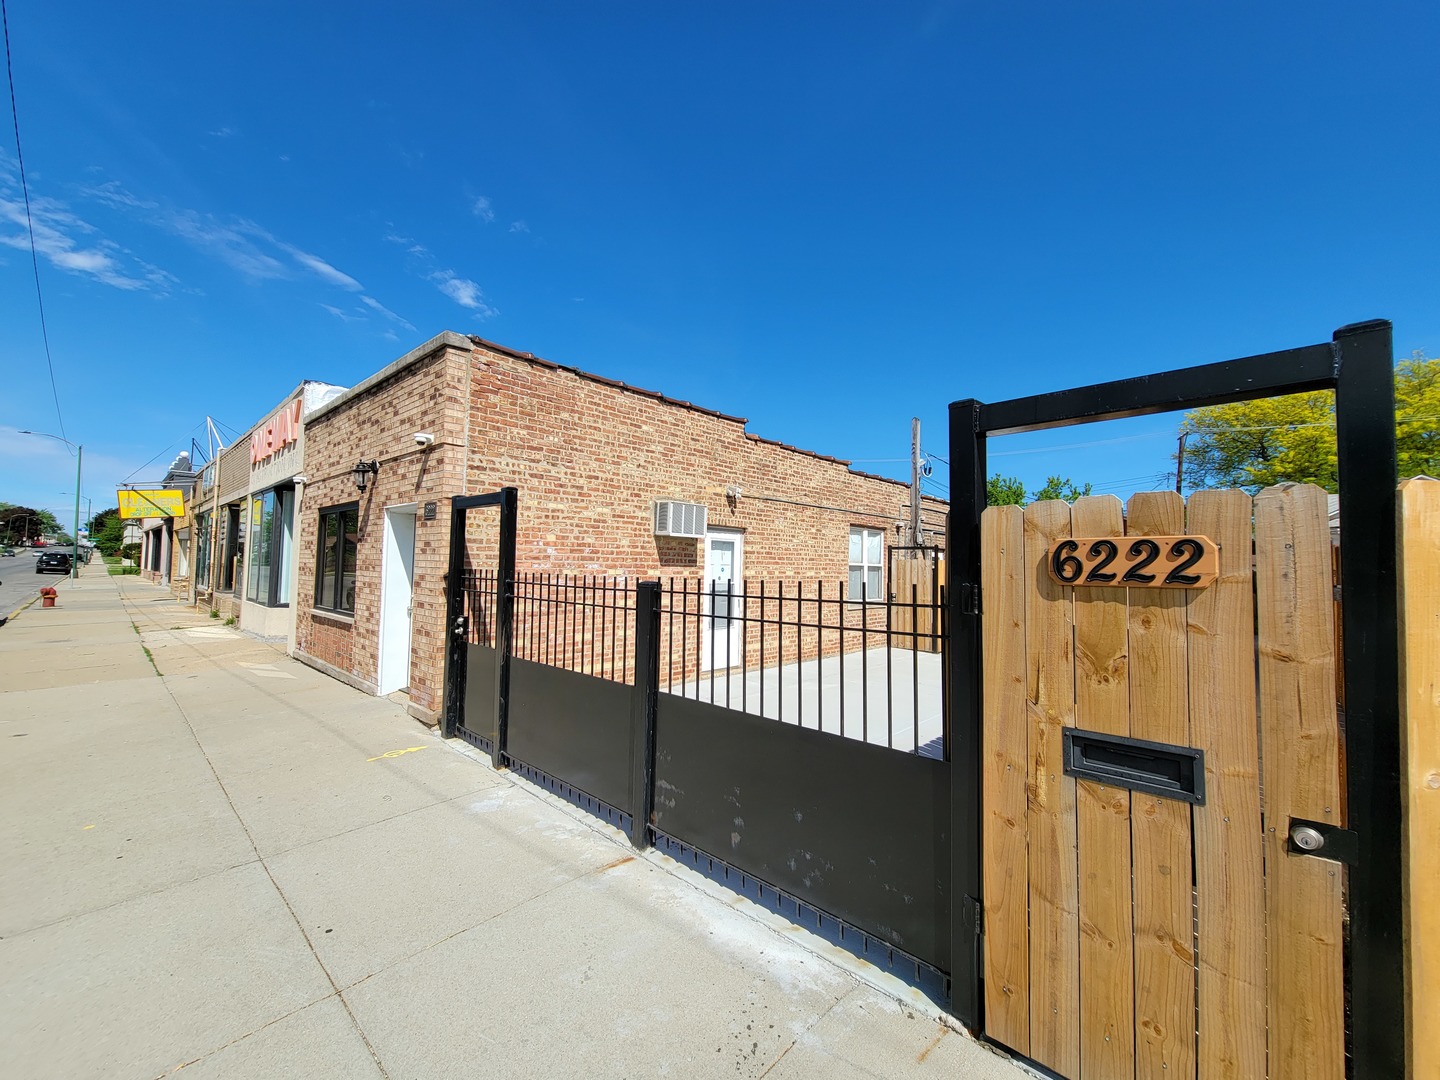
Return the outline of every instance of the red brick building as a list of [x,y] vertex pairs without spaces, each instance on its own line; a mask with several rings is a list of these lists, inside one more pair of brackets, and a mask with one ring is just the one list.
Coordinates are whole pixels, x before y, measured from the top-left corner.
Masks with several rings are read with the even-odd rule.
[[[873,597],[884,588],[886,552],[907,540],[908,486],[851,470],[846,462],[749,434],[743,420],[458,334],[444,332],[308,416],[304,491],[299,508],[297,657],[373,694],[408,687],[412,714],[434,723],[442,700],[450,497],[514,486],[519,490],[517,569],[604,575],[827,581]],[[703,504],[708,522],[697,539],[656,535],[656,503]],[[355,470],[358,462],[375,462],[359,491]],[[926,521],[939,528],[938,504],[928,499]]]

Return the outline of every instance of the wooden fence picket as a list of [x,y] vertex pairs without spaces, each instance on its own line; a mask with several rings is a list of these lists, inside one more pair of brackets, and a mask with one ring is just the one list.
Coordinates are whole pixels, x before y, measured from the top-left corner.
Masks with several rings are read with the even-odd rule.
[[[1134,860],[1135,989],[1136,1080],[1194,1080],[1196,1073],[1192,849],[1191,809],[1188,803],[1137,791],[1132,796],[1132,845]],[[1132,737],[1181,746],[1190,745],[1187,635],[1187,591],[1182,589],[1133,589],[1129,598],[1129,662]],[[1173,491],[1134,494],[1127,507],[1128,536],[1176,536],[1185,532],[1185,507],[1181,496]]]
[[1076,783],[1062,768],[1062,731],[1074,725],[1074,675],[1071,589],[1051,580],[1045,569],[1045,551],[1055,539],[1072,535],[1070,506],[1058,501],[1031,504],[1024,511],[1024,563],[1026,588],[1026,692],[1029,717],[1030,1017],[1031,1056],[1065,1076],[1079,1077],[1080,1063],[1078,883],[1076,857]]
[[1334,611],[1326,492],[1316,486],[1284,485],[1261,492],[1254,501],[1260,705],[1265,816],[1267,938],[1270,1078],[1274,1080],[1344,1075],[1342,913],[1343,864],[1329,860],[1290,855],[1287,850],[1291,818],[1341,826],[1339,736],[1336,720]]
[[[1131,792],[1126,788],[1085,779],[1076,782],[1080,947],[1081,1076],[1120,1076],[1134,1066],[1134,948],[1130,830]],[[1074,588],[1075,666],[1075,727],[1118,736],[1130,736],[1127,634],[1127,589],[1104,586]],[[1079,498],[1071,508],[1072,533],[1084,537],[1122,536],[1125,532],[1122,505],[1114,495]]]

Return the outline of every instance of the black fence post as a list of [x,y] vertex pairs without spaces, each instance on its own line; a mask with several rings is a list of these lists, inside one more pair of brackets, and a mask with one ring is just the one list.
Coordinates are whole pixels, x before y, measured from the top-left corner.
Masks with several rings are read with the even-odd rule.
[[444,737],[453,739],[457,734],[464,700],[467,669],[466,665],[468,637],[464,609],[464,569],[466,509],[458,504],[461,497],[452,497],[451,506],[449,563],[446,577],[445,664],[442,732]]
[[980,573],[980,521],[986,502],[986,437],[980,426],[981,402],[971,399],[952,403],[949,412],[951,477],[951,501],[947,536],[948,680],[949,692],[944,754],[950,763],[951,833],[951,1012],[974,1033],[983,1033],[983,1002],[981,972],[982,851],[981,846],[982,659]]
[[642,581],[636,586],[635,675],[630,718],[631,750],[630,812],[631,818],[630,842],[637,850],[644,850],[650,846],[649,827],[654,809],[656,724],[659,673],[660,581]]
[[506,750],[508,734],[509,685],[513,632],[518,490],[512,486],[501,489],[497,581],[497,607],[495,623],[496,702],[491,747],[492,765],[498,769],[507,766]]
[[1346,779],[1349,829],[1359,835],[1360,861],[1349,869],[1352,1059],[1357,1080],[1405,1075],[1404,1039],[1402,821],[1397,594],[1397,468],[1392,331],[1389,321],[1374,321],[1340,328],[1333,336],[1336,359],[1336,411],[1340,514]]

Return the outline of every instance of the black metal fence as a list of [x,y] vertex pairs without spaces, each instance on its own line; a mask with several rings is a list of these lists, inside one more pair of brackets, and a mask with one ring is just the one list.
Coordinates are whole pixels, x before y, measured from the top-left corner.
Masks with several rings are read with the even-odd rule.
[[943,757],[947,673],[944,661],[947,636],[943,588],[923,600],[918,587],[911,583],[908,596],[849,596],[843,582],[707,582],[673,578],[661,584],[660,691],[757,716],[926,756]]

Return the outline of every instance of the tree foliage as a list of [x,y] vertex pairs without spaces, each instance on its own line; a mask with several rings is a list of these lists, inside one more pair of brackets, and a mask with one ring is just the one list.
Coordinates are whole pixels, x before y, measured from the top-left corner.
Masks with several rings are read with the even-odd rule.
[[51,511],[41,510],[7,503],[0,507],[0,542],[11,544],[20,542],[26,538],[34,539],[42,535],[55,535],[62,531],[59,523]]
[[1030,495],[1031,502],[1036,502],[1059,499],[1069,502],[1092,494],[1092,486],[1088,481],[1082,486],[1078,486],[1069,478],[1063,478],[1056,476],[1049,476],[1045,485]]
[[988,480],[986,486],[987,505],[993,506],[1014,505],[1023,506],[1030,502],[1060,499],[1070,502],[1092,493],[1092,485],[1088,482],[1083,485],[1077,485],[1069,478],[1050,476],[1044,486],[1027,496],[1023,482],[1017,477],[1006,477],[997,473]]
[[[1317,484],[1333,494],[1338,488],[1334,394],[1328,390],[1202,408],[1186,413],[1180,431],[1185,437],[1183,455],[1184,479],[1186,488],[1235,487],[1251,491],[1285,481]],[[1396,366],[1396,429],[1400,479],[1416,475],[1440,475],[1440,361],[1417,356]]]
[[986,486],[986,505],[995,506],[1015,505],[1022,506],[1026,504],[1026,495],[1023,482],[1018,477],[1004,477],[997,473],[988,480]]
[[124,523],[119,514],[118,507],[95,514],[90,523],[90,538],[103,556],[112,556],[118,551],[123,539]]

